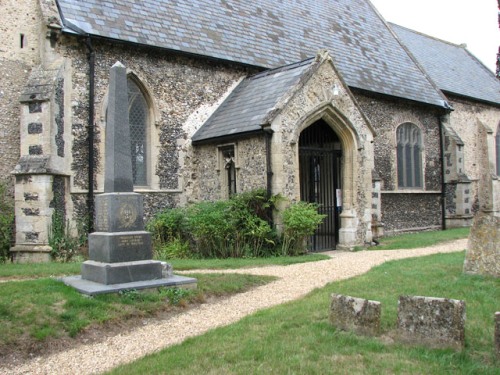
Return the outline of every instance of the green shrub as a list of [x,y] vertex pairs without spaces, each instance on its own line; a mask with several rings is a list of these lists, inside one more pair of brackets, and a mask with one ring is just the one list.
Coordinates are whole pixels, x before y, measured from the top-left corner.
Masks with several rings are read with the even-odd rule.
[[246,257],[268,256],[273,254],[277,241],[277,237],[269,222],[272,210],[277,197],[268,199],[265,190],[261,189],[236,195],[227,201],[205,202],[200,202],[183,209],[168,209],[159,213],[145,226],[153,235],[156,256],[160,259],[166,259],[192,257],[207,258]]
[[282,255],[298,255],[307,252],[306,243],[308,237],[313,235],[318,226],[321,224],[326,215],[322,215],[318,213],[316,204],[299,201],[301,202],[293,203],[283,211],[283,234]]
[[152,233],[153,243],[160,245],[182,238],[186,238],[184,227],[185,215],[185,210],[182,208],[173,208],[164,210],[155,215],[155,217],[147,223],[146,230]]
[[185,259],[189,258],[193,256],[190,249],[189,242],[183,240],[179,238],[174,238],[169,241],[165,243],[159,244],[155,246],[153,251],[154,259],[158,260],[179,259]]
[[233,237],[235,234],[236,229],[231,222],[231,208],[230,201],[219,201],[215,202],[201,202],[188,207],[186,221],[188,230],[192,237],[194,245],[194,251],[202,257],[207,257],[224,258],[230,256]]
[[9,257],[9,251],[13,241],[14,213],[14,204],[13,199],[8,193],[7,188],[5,184],[0,182],[0,263],[6,262]]

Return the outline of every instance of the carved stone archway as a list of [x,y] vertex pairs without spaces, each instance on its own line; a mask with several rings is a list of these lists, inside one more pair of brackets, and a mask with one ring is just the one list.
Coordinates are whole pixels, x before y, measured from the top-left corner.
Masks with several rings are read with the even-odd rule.
[[[341,167],[342,171],[342,212],[340,215],[340,225],[338,247],[340,249],[347,248],[351,249],[356,243],[356,234],[358,230],[358,221],[355,206],[356,193],[358,190],[358,183],[356,178],[356,174],[358,169],[358,154],[359,136],[350,121],[336,108],[329,101],[318,106],[297,121],[291,144],[297,144],[302,131],[317,121],[322,120],[331,127],[340,139],[343,155]],[[298,160],[298,152],[297,155],[297,165],[299,165]],[[297,195],[300,196],[300,190]]]

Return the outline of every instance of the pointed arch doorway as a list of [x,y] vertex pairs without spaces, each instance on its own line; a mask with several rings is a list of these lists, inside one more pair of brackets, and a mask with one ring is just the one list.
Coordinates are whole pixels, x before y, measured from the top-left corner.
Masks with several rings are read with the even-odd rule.
[[335,249],[339,239],[341,205],[342,157],[341,141],[335,132],[324,120],[320,119],[302,131],[299,138],[299,157],[300,191],[301,200],[318,204],[320,213],[327,216],[310,240],[309,247],[311,251],[319,251]]

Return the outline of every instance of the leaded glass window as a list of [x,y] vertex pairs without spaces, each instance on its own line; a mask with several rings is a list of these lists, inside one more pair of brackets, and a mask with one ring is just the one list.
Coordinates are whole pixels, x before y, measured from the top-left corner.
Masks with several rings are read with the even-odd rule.
[[397,162],[398,184],[398,188],[423,188],[422,169],[422,146],[421,131],[415,124],[409,123],[404,123],[397,128]]
[[148,151],[147,136],[148,110],[148,104],[141,90],[138,86],[132,79],[128,79],[129,114],[130,133],[131,147],[132,163],[133,181],[134,185],[147,185],[147,173]]

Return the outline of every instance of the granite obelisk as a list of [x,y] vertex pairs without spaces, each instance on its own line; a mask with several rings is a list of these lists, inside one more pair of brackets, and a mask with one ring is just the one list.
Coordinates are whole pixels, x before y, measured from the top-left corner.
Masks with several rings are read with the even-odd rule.
[[104,284],[112,284],[123,283],[161,278],[161,262],[152,261],[151,236],[149,232],[144,231],[142,195],[133,192],[133,181],[128,113],[128,98],[126,69],[121,63],[117,63],[111,68],[106,131],[105,154],[105,172],[104,193],[95,197],[95,208],[96,212],[95,225],[96,232],[89,235],[89,261],[84,262],[82,266],[82,278]]
[[110,69],[110,79],[106,128],[104,193],[95,197],[95,232],[89,235],[89,260],[82,263],[81,278],[67,278],[63,280],[85,294],[107,293],[127,289],[143,289],[161,286],[196,285],[196,279],[174,276],[164,278],[162,272],[162,262],[152,260],[152,251],[151,234],[144,230],[143,213],[143,195],[133,192],[133,179],[130,134],[128,114],[128,97],[126,68],[118,62]]

